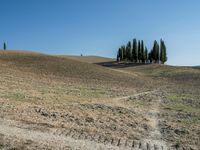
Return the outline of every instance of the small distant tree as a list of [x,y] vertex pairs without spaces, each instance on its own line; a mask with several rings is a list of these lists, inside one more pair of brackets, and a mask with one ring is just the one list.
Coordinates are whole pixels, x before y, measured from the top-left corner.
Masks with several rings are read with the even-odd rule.
[[6,43],[4,41],[3,48],[5,51],[7,47],[6,48]]

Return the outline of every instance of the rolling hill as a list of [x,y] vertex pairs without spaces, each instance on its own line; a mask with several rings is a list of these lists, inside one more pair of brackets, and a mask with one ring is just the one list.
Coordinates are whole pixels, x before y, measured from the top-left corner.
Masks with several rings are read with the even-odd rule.
[[[189,67],[178,67],[154,64],[150,65],[120,64],[115,63],[112,59],[93,56],[73,57],[75,56],[55,56],[25,51],[8,51],[0,51],[0,149],[59,149],[146,149],[163,149],[174,148],[197,149],[200,147],[199,138],[200,118],[199,103],[200,93],[200,70]],[[101,65],[107,62],[109,65]]]
[[95,61],[96,57],[89,58],[84,56],[84,60],[79,60],[79,58],[65,57],[59,57],[55,56],[47,55],[31,52],[23,51],[24,52],[16,51],[1,51],[0,53],[1,59],[0,59],[2,67],[7,66],[5,67],[11,68],[26,73],[34,73],[37,75],[43,75],[47,74],[51,76],[52,75],[59,77],[79,78],[81,79],[112,80],[120,79],[120,77],[123,81],[123,74],[121,75],[117,74],[117,72],[108,68],[105,68],[97,65],[86,63],[87,62],[97,62],[107,60],[106,58],[98,58],[97,56],[97,61]]
[[109,62],[115,61],[115,59],[103,57],[97,56],[67,56],[61,55],[63,56],[59,56],[62,57],[67,58],[75,60],[82,62],[90,63],[94,64],[98,63]]

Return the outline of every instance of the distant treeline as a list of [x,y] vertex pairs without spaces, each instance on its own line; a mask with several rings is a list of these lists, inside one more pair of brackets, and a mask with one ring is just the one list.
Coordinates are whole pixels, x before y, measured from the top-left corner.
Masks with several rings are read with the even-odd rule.
[[138,63],[160,63],[164,64],[167,60],[167,56],[166,47],[164,42],[161,38],[160,42],[160,46],[156,40],[154,42],[153,47],[149,53],[148,50],[146,46],[144,44],[143,40],[139,41],[141,40],[137,41],[136,39],[133,39],[133,42],[129,41],[126,46],[124,45],[120,47],[117,53],[117,61],[126,61]]

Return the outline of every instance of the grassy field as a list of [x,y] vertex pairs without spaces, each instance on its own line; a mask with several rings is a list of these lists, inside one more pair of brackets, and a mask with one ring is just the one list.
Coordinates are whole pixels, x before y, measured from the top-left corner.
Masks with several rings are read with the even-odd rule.
[[[23,51],[0,51],[0,58],[0,149],[107,149],[165,149],[172,148],[198,149],[200,146],[200,70],[192,67],[178,67],[163,65],[139,65],[131,64],[129,65],[117,64],[111,59],[92,56],[88,57],[84,56],[80,57],[68,56],[55,56]],[[108,66],[103,65],[106,62],[110,62]]]
[[57,57],[61,57],[71,59],[82,62],[93,64],[105,62],[112,62],[115,60],[111,58],[110,58],[95,56],[66,56],[62,55]]

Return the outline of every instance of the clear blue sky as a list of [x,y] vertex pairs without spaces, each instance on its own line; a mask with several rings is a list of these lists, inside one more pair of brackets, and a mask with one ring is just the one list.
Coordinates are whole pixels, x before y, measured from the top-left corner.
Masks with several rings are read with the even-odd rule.
[[25,50],[32,50],[50,54],[56,54],[79,55],[82,53],[85,55],[97,55],[111,57],[115,57],[118,47],[130,40],[134,38],[143,39],[149,50],[150,49],[154,40],[160,40],[161,37],[165,40],[168,50],[168,64],[175,65],[200,65],[200,0],[112,0],[0,0],[0,43],[6,42],[8,49]]

